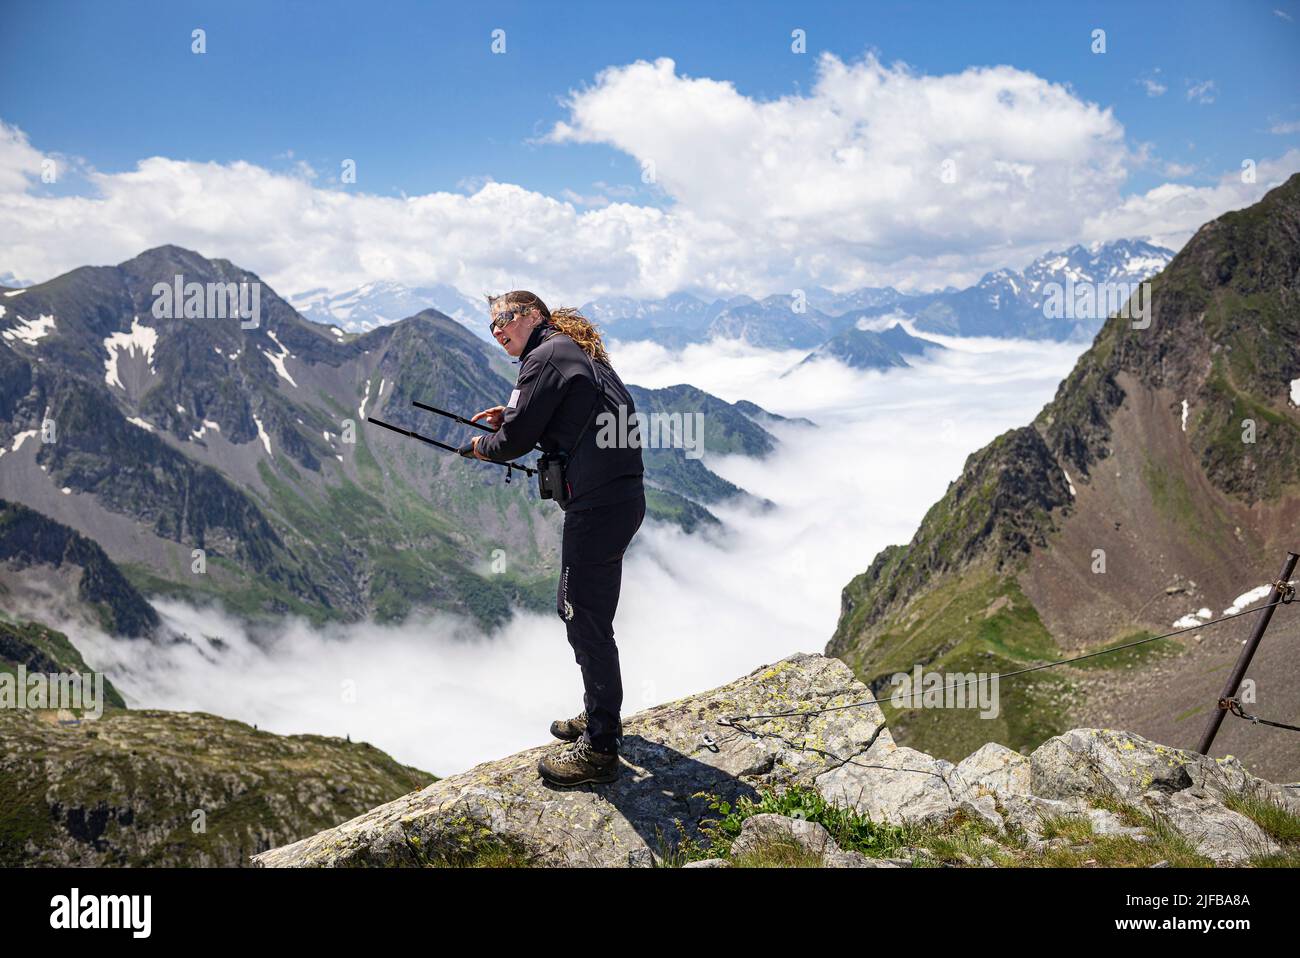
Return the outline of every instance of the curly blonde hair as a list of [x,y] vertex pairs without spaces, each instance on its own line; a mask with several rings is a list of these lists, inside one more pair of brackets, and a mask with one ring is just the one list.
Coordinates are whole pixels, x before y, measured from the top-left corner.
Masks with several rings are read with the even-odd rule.
[[523,310],[536,306],[542,317],[572,339],[593,359],[609,367],[610,360],[598,327],[573,307],[560,307],[552,312],[536,294],[526,290],[514,290],[498,296],[487,295],[490,310],[501,308],[517,307]]

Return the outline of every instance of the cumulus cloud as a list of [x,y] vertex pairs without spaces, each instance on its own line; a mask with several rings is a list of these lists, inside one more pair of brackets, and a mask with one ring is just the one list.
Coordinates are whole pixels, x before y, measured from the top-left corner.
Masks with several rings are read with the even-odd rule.
[[44,155],[38,150],[31,146],[27,137],[22,131],[7,125],[0,121],[0,195],[5,195],[25,192],[32,181],[40,177]]
[[1149,234],[1154,242],[1177,249],[1201,225],[1228,210],[1237,209],[1253,203],[1264,193],[1283,182],[1300,168],[1300,149],[1291,149],[1278,159],[1260,161],[1254,168],[1253,182],[1243,182],[1244,170],[1224,175],[1214,186],[1198,187],[1167,183],[1140,194],[1131,196],[1116,206],[1087,217],[1083,225],[1084,239],[1090,241],[1129,235]]
[[368,193],[364,179],[350,187],[319,176],[304,160],[278,171],[245,162],[205,163],[150,156],[123,172],[82,171],[87,190],[78,195],[51,195],[35,176],[42,155],[21,130],[0,122],[0,258],[12,272],[44,279],[78,265],[118,262],[156,244],[175,243],[247,266],[285,294],[323,287],[337,292],[374,280],[453,285],[467,295],[511,287],[546,289],[555,301],[580,302],[607,295],[663,296],[680,289],[718,295],[779,292],[814,283],[839,289],[888,284],[909,289],[964,285],[992,268],[1021,265],[1044,250],[1086,240],[1153,235],[1177,248],[1202,221],[1261,196],[1267,183],[1243,190],[1162,186],[1134,198],[1123,193],[1126,177],[1149,162],[1141,146],[1132,147],[1112,110],[1081,99],[1073,89],[1011,66],[976,67],[935,77],[870,57],[848,63],[828,53],[820,56],[810,91],[767,100],[746,96],[725,80],[683,75],[668,57],[607,68],[566,100],[567,116],[543,136],[550,150],[600,143],[634,158],[659,195],[654,205],[635,201],[626,184],[572,184],[557,197],[491,179],[491,170],[460,180],[462,191],[395,197]]
[[679,75],[669,58],[606,69],[591,88],[570,95],[570,119],[556,125],[549,138],[555,142],[602,142],[633,156],[683,213],[777,253],[804,274],[820,267],[864,283],[880,273],[861,261],[892,265],[957,250],[969,257],[1008,246],[1049,243],[1075,227],[1077,210],[1111,201],[1125,176],[1122,127],[1109,111],[1081,101],[1064,87],[1011,67],[974,68],[942,78],[917,74],[902,65],[887,67],[871,56],[854,65],[824,53],[812,93],[763,102],[744,96],[731,83]]

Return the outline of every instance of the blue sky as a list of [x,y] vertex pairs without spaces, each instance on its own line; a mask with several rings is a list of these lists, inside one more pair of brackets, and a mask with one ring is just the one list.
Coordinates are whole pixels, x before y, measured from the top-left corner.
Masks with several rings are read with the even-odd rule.
[[[369,189],[376,192],[450,190],[484,175],[554,194],[565,187],[586,194],[597,180],[640,185],[637,164],[608,146],[530,145],[528,141],[564,115],[559,99],[609,65],[669,55],[683,74],[729,80],[750,97],[772,99],[809,87],[814,58],[790,53],[790,30],[804,28],[811,53],[826,48],[849,60],[874,47],[885,62],[901,60],[926,73],[951,73],[972,65],[1010,64],[1072,86],[1084,99],[1111,107],[1132,135],[1154,143],[1162,157],[1212,176],[1243,156],[1274,152],[1278,138],[1267,131],[1277,123],[1300,122],[1300,4],[1287,0],[1266,2],[705,4],[517,3],[508,4],[358,3],[20,2],[10,6],[0,59],[3,116],[44,148],[84,157],[100,170],[127,170],[144,156],[286,165],[288,152],[322,170],[354,157]],[[1187,100],[1186,84],[1210,80],[1216,85],[1214,103]],[[190,30],[207,30],[208,53],[190,53]],[[490,53],[490,32],[507,30],[507,55]],[[1153,170],[1135,175],[1131,189],[1147,189],[1160,178]],[[1092,29],[1106,29],[1107,52],[1090,52]],[[1151,78],[1168,88],[1164,96],[1149,97],[1141,79]]]
[[[105,189],[86,174],[130,174],[150,156],[193,164],[246,162],[270,174],[310,176],[316,187],[387,198],[447,192],[469,195],[490,179],[574,205],[579,214],[618,199],[644,209],[687,211],[693,186],[670,180],[643,184],[637,134],[604,117],[569,142],[538,142],[558,123],[573,119],[565,97],[599,85],[602,71],[671,57],[676,79],[731,83],[747,108],[778,99],[811,97],[824,52],[852,65],[871,52],[886,68],[904,62],[914,77],[954,78],[973,68],[1004,65],[1067,88],[1081,117],[1089,103],[1110,111],[1128,157],[1118,181],[1106,170],[1107,190],[1088,193],[1089,211],[1172,184],[1211,190],[1247,157],[1266,162],[1300,146],[1300,2],[1056,3],[507,3],[503,4],[170,2],[103,3],[17,0],[8,5],[0,47],[0,120],[36,152],[62,158],[67,174],[51,185],[28,178],[26,197],[94,196]],[[1125,218],[1074,230],[1040,221],[995,237],[985,222],[946,221],[931,239],[886,264],[879,249],[891,239],[865,227],[855,256],[871,266],[836,266],[820,278],[831,285],[885,279],[939,285],[995,264],[997,248],[1022,258],[1037,247],[1141,229],[1146,205]],[[349,276],[368,272],[454,281],[477,268],[463,261],[411,268],[386,255],[356,258]],[[714,263],[703,283],[717,289],[767,275],[780,286],[779,270],[749,262],[740,271]],[[684,277],[649,276],[641,267],[606,285],[644,293],[684,287]],[[35,255],[36,238],[11,246],[19,273],[61,265]],[[1197,224],[1154,218],[1150,236],[1172,242]],[[180,222],[179,239],[212,233],[212,223]],[[673,141],[678,152],[709,138],[706,126]],[[357,184],[336,183],[343,159],[357,161]],[[807,54],[791,53],[791,30],[806,30]],[[491,31],[506,30],[507,54],[491,53]],[[208,52],[192,54],[190,33],[204,28]],[[1204,196],[1206,214],[1242,198]],[[1092,52],[1092,30],[1105,29],[1106,52]],[[644,104],[626,100],[612,108],[636,117]],[[291,254],[280,250],[262,269],[279,270]],[[953,257],[940,271],[921,268],[939,254]],[[103,243],[103,258],[119,255],[123,241]],[[881,209],[873,223],[907,213]],[[698,209],[709,185],[693,184]],[[841,148],[809,141],[808,150]],[[684,81],[681,104],[694,102]],[[720,137],[719,151],[738,145]]]

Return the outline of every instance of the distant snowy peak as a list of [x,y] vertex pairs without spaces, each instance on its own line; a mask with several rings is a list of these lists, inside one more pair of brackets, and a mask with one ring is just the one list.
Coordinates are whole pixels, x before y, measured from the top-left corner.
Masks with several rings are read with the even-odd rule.
[[680,322],[701,318],[709,311],[711,303],[689,293],[679,292],[660,299],[643,300],[624,296],[599,298],[585,303],[580,308],[584,315],[596,322],[611,323],[626,319],[641,320],[672,320]]
[[1106,243],[1096,243],[1089,246],[1076,245],[1062,252],[1049,252],[1038,258],[1025,269],[1022,274],[1029,291],[1036,293],[1045,282],[1138,282],[1149,278],[1164,268],[1174,257],[1174,251],[1139,240],[1122,240]]
[[430,308],[438,310],[487,340],[487,303],[464,296],[454,287],[444,284],[422,287],[414,287],[390,281],[374,281],[344,292],[334,292],[321,288],[306,291],[290,297],[291,305],[306,318],[315,322],[337,326],[351,333],[363,333],[408,317]]
[[[889,287],[866,287],[839,293],[811,283],[803,287],[805,312],[794,311],[796,326],[819,325],[820,329],[806,329],[796,345],[816,346],[841,330],[841,325],[827,322],[826,318],[928,309],[932,315],[922,328],[951,334],[1053,336],[1058,332],[1010,326],[996,318],[1008,313],[1041,314],[1046,283],[1138,283],[1161,271],[1174,256],[1174,251],[1140,240],[1123,240],[1080,245],[1043,254],[1022,270],[1004,268],[987,274],[973,287],[910,295]],[[658,298],[604,296],[583,303],[579,309],[616,339],[656,341],[673,349],[717,335],[734,336],[756,334],[759,313],[767,325],[785,325],[795,303],[793,290],[759,297],[741,294],[712,298],[682,291]],[[448,284],[415,287],[388,281],[374,281],[347,291],[309,290],[289,298],[291,303],[305,318],[360,334],[433,307],[488,341],[486,301],[466,296]],[[989,314],[974,327],[970,318],[977,312]]]
[[1174,251],[1139,240],[1122,240],[1113,242],[1074,246],[1062,251],[1051,251],[1037,258],[1022,271],[1005,268],[985,274],[975,287],[993,309],[1000,310],[1015,307],[1038,310],[1051,283],[1064,287],[1070,284],[1138,283],[1159,273],[1174,257]]

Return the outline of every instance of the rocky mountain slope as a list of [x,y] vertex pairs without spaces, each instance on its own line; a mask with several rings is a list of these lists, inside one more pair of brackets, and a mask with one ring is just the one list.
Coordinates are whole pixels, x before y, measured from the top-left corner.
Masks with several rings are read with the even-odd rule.
[[[622,775],[614,784],[552,789],[536,776],[542,746],[451,776],[310,837],[258,854],[253,861],[267,867],[397,866],[474,863],[567,866],[723,865],[746,863],[869,867],[945,864],[1015,865],[1086,864],[1259,864],[1295,861],[1297,847],[1288,825],[1300,812],[1296,791],[1258,779],[1233,759],[1215,760],[1153,743],[1124,732],[1078,728],[1045,743],[1028,756],[991,742],[956,764],[895,743],[876,705],[816,712],[871,697],[839,660],[798,653],[722,687],[662,705],[626,718]],[[809,714],[721,721],[736,716],[790,711]]]
[[400,764],[369,744],[315,735],[280,736],[210,714],[110,709],[98,721],[63,722],[52,711],[0,710],[0,866],[239,867],[254,853],[315,832],[434,781],[431,775]]
[[156,611],[95,542],[25,506],[0,499],[0,596],[8,608],[50,601],[52,611],[66,616],[88,611],[95,624],[108,633],[137,637],[152,635],[160,624]]
[[[417,607],[461,611],[489,626],[503,621],[513,606],[552,607],[560,515],[524,480],[506,484],[500,468],[462,460],[368,424],[368,414],[456,445],[468,434],[466,427],[411,407],[413,398],[469,413],[501,402],[509,395],[515,370],[494,347],[441,313],[429,309],[361,335],[307,321],[254,275],[232,264],[175,247],[159,247],[116,267],[87,267],[5,296],[0,319],[0,477],[5,495],[99,543],[135,587],[145,593],[217,598],[238,615],[298,613],[313,619],[400,619]],[[704,489],[719,497],[738,491],[677,449],[654,455],[648,477],[655,489],[650,516],[691,527],[713,518],[695,497]],[[171,287],[178,275],[187,283],[260,285],[257,325],[229,316],[185,315],[182,302],[156,316],[156,283]],[[758,437],[763,428],[746,418],[745,431]],[[504,549],[505,569],[491,559]]]
[[[1153,281],[1150,324],[1113,315],[1032,425],[1010,431],[969,457],[962,474],[930,510],[909,545],[888,547],[844,589],[840,622],[826,651],[841,657],[874,687],[917,663],[942,671],[1004,671],[1071,651],[1168,631],[1177,622],[1201,621],[1259,600],[1255,589],[1275,577],[1287,550],[1300,548],[1300,415],[1294,391],[1300,370],[1300,175],[1270,192],[1258,204],[1207,223]],[[1207,681],[1202,659],[1184,655],[1193,639],[1158,643],[1118,667],[1139,672],[1154,654],[1167,670],[1165,685],[1184,692],[1179,744],[1192,745],[1204,720],[1195,711],[1218,696],[1215,684],[1236,653],[1235,631],[1219,626],[1217,675]],[[1031,747],[1087,713],[1078,695],[1087,671],[1034,676],[1003,732],[1016,747]],[[985,738],[987,726],[943,709],[923,716],[894,716],[899,738],[958,751]],[[1294,699],[1272,698],[1281,721],[1296,722]],[[1278,635],[1292,635],[1292,624],[1280,621]]]
[[[943,345],[910,334],[900,325],[896,323],[881,331],[850,328],[829,339],[806,357],[794,368],[832,357],[853,368],[881,370],[911,366],[907,357],[919,357],[930,351],[942,351]],[[793,369],[781,375],[788,375]]]

